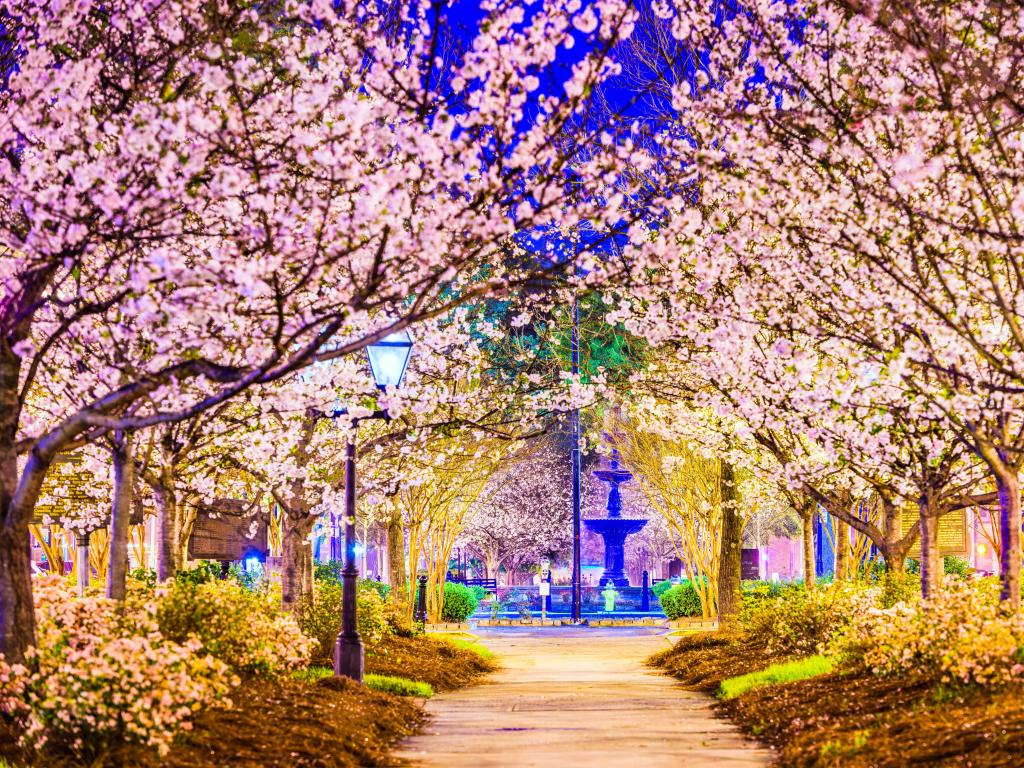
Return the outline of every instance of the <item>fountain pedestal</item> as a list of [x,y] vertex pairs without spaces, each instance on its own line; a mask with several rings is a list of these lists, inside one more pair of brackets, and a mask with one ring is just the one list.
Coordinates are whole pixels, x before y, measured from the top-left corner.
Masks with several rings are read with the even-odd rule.
[[614,450],[610,469],[596,470],[594,475],[611,486],[607,503],[608,516],[604,518],[590,518],[583,521],[587,528],[603,537],[605,549],[605,565],[604,572],[599,582],[600,586],[612,585],[624,587],[630,585],[624,569],[624,549],[626,538],[642,529],[648,521],[642,518],[625,518],[621,516],[622,504],[619,486],[633,477],[628,470],[618,468],[618,452]]

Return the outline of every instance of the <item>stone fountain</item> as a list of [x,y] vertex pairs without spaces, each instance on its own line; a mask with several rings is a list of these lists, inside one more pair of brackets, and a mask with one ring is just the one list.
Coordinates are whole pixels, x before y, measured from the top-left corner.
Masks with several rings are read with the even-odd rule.
[[640,531],[649,520],[642,518],[625,518],[621,517],[622,503],[619,486],[633,478],[628,470],[619,468],[618,451],[612,453],[611,465],[609,469],[594,470],[594,475],[610,485],[607,507],[608,514],[606,518],[590,518],[583,521],[587,528],[603,537],[605,549],[605,568],[599,583],[602,587],[611,584],[618,587],[630,586],[624,567],[624,546],[627,537]]

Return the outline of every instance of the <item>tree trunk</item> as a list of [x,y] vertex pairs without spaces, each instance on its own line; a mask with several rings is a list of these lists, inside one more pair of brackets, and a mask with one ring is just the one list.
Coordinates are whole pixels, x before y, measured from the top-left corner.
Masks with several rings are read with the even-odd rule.
[[391,588],[391,594],[396,601],[404,602],[408,592],[404,532],[401,514],[395,514],[388,520],[387,531],[388,575]]
[[281,566],[282,608],[286,611],[292,611],[296,608],[301,592],[301,575],[304,565],[304,550],[306,543],[300,536],[296,535],[295,528],[286,522],[283,533]]
[[718,616],[720,629],[734,625],[738,622],[742,602],[741,587],[741,553],[744,522],[739,510],[735,482],[734,470],[731,464],[722,462],[722,492],[723,510],[718,581]]
[[1020,605],[1021,541],[1021,507],[1019,479],[1015,471],[1004,465],[1004,470],[996,473],[996,477],[1000,514],[1000,576],[1002,583],[1001,600],[1011,611],[1016,612]]
[[816,508],[815,503],[808,503],[801,514],[803,534],[802,548],[803,552],[804,582],[805,590],[812,591],[816,588],[816,566],[814,546],[814,519]]
[[176,528],[177,518],[177,502],[172,469],[166,467],[161,469],[157,482],[151,483],[157,512],[156,521],[157,533],[156,540],[157,577],[160,582],[174,577],[179,565],[176,555],[178,536]]
[[0,340],[0,651],[10,663],[22,663],[26,649],[35,642],[31,579],[31,558],[29,526],[31,522],[31,509],[28,515],[18,513],[14,507],[15,495],[19,480],[18,460],[15,446],[20,418],[19,383],[21,360],[8,349],[6,340]]
[[943,579],[943,566],[942,559],[939,553],[939,542],[938,533],[940,516],[928,501],[927,497],[923,496],[919,502],[920,535],[921,553],[920,570],[922,595],[926,598],[933,596],[941,586]]
[[899,507],[887,499],[882,499],[883,529],[885,544],[882,552],[888,573],[903,573],[905,566],[906,554],[909,542],[903,541],[902,524],[902,512]]
[[109,562],[107,586],[107,597],[116,600],[125,600],[128,563],[128,543],[134,481],[134,465],[130,435],[119,430],[114,436],[112,451],[114,478],[113,500],[111,513]]
[[850,576],[851,567],[850,560],[850,525],[837,517],[833,517],[835,549],[835,566],[834,581],[846,581]]
[[286,508],[282,523],[282,564],[281,568],[282,608],[292,612],[303,597],[311,596],[313,589],[313,568],[312,549],[309,535],[315,525],[316,519],[312,517],[290,517]]

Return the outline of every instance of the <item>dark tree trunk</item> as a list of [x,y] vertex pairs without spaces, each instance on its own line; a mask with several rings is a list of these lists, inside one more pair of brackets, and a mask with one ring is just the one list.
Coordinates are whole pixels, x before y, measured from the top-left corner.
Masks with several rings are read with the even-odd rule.
[[801,515],[803,535],[802,545],[804,574],[804,586],[806,590],[813,591],[816,587],[816,564],[814,546],[814,517],[817,505],[811,502],[805,505]]
[[1002,583],[1001,600],[1015,613],[1020,607],[1021,543],[1021,526],[1022,522],[1019,478],[1015,472],[1007,466],[1003,471],[996,474],[996,478],[1000,513],[1000,537],[1001,541],[1000,562],[1000,575]]
[[741,555],[744,521],[739,509],[739,504],[736,490],[734,469],[731,464],[722,462],[722,488],[723,512],[718,585],[718,612],[719,628],[737,625],[742,602],[741,587]]
[[35,633],[31,579],[31,558],[29,526],[34,506],[46,467],[32,454],[24,471],[26,475],[33,472],[39,476],[28,479],[36,483],[35,493],[18,493],[19,475],[16,443],[20,413],[19,391],[20,359],[9,350],[4,339],[0,339],[0,651],[9,663],[23,663],[26,650],[35,643]]
[[926,598],[933,596],[941,586],[943,579],[943,564],[939,549],[939,540],[938,533],[940,517],[939,512],[929,501],[928,496],[923,496],[919,501],[919,509],[921,556],[920,567],[922,595]]
[[132,508],[134,481],[134,465],[130,434],[118,431],[114,436],[112,451],[114,478],[113,500],[111,514],[107,592],[107,597],[116,600],[125,600],[128,564],[128,550],[129,528]]

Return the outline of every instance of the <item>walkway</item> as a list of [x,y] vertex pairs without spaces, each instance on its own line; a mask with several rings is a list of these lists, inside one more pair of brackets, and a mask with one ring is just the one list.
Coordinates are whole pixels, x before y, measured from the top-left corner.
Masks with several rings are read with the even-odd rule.
[[432,719],[424,733],[404,742],[398,756],[424,768],[512,768],[543,767],[690,768],[744,768],[769,765],[772,753],[744,739],[725,721],[714,717],[708,696],[684,690],[670,679],[644,667],[643,660],[668,644],[661,628],[599,629],[554,628],[538,629],[502,628],[477,631],[483,641],[499,656],[504,668],[485,684],[432,698],[426,705]]

